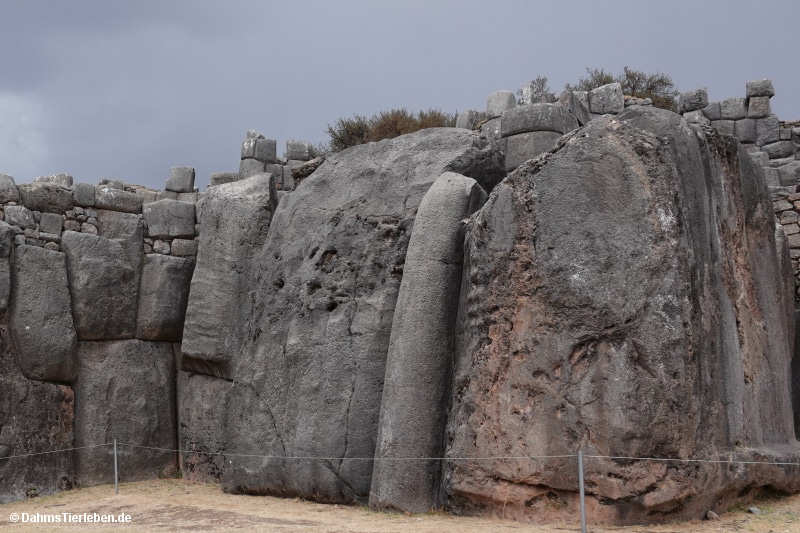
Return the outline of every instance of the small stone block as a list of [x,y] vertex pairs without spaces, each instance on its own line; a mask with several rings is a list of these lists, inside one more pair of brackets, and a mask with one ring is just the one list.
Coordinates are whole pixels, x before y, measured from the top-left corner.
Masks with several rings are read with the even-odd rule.
[[195,170],[193,167],[185,166],[177,166],[170,169],[170,176],[167,181],[165,187],[166,190],[177,192],[194,192]]

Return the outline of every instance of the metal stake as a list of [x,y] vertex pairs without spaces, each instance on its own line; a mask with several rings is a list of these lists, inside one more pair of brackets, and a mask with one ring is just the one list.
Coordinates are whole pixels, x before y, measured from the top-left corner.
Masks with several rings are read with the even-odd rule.
[[584,488],[583,456],[583,450],[578,450],[578,468],[579,486],[580,504],[581,526],[581,533],[587,533],[586,524],[585,497]]
[[118,469],[117,446],[117,441],[118,440],[114,439],[113,447],[114,453],[114,478],[115,494],[119,494],[118,479]]

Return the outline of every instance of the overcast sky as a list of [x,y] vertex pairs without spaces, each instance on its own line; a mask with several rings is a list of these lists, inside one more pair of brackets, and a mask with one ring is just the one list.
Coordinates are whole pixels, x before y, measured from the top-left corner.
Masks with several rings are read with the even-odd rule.
[[326,139],[325,126],[343,116],[371,113],[399,105],[415,110],[433,107],[448,111],[485,107],[485,96],[497,89],[515,89],[538,74],[548,75],[555,90],[581,76],[588,65],[619,71],[624,66],[668,72],[682,91],[705,86],[712,100],[744,95],[745,80],[767,77],[775,82],[773,109],[783,120],[800,119],[800,70],[796,63],[800,1],[735,1],[683,0],[661,1],[499,1],[280,1],[71,1],[0,0],[0,170],[25,183],[39,175],[68,171],[79,181],[94,183],[104,176],[160,188],[172,165],[196,166],[199,186],[204,188],[212,171],[238,170],[239,146],[246,130],[252,128],[278,140],[280,154],[288,137],[318,142]]

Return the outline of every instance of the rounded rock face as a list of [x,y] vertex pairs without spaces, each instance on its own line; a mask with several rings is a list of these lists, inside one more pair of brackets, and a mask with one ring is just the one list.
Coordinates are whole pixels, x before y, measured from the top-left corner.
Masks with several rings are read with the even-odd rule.
[[[471,218],[465,240],[465,264],[455,345],[455,374],[446,440],[448,457],[528,456],[574,454],[580,448],[590,454],[641,457],[715,457],[739,446],[743,457],[796,461],[798,455],[789,396],[791,308],[774,295],[784,294],[788,272],[777,259],[770,199],[750,157],[731,139],[697,136],[676,113],[647,107],[633,107],[616,117],[600,117],[563,141],[553,153],[523,164],[495,189],[486,205]],[[745,486],[779,486],[784,490],[800,489],[800,478],[787,467],[763,467],[730,474],[715,464],[669,466],[595,459],[585,465],[593,520],[616,523],[656,519],[663,511],[691,517]],[[447,462],[444,479],[450,510],[506,511],[507,516],[532,519],[555,500],[567,516],[577,511],[575,458],[515,461]]]

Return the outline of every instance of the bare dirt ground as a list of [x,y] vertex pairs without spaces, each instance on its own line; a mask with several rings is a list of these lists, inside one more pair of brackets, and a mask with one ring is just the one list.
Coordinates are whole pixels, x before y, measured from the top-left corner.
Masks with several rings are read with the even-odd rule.
[[[0,506],[0,529],[18,532],[63,530],[84,531],[198,531],[211,532],[236,531],[355,533],[402,532],[427,533],[442,532],[475,533],[529,532],[534,533],[579,531],[577,523],[524,524],[498,518],[455,517],[440,513],[409,515],[373,512],[361,507],[318,504],[300,500],[224,494],[218,486],[178,480],[157,480],[120,485],[120,495],[114,495],[113,486],[107,485],[69,491],[58,494]],[[762,500],[755,503],[761,511],[760,515],[749,514],[743,509],[723,514],[720,521],[696,521],[653,526],[607,527],[590,526],[592,532],[654,533],[769,532],[775,533],[800,532],[800,495],[786,498]],[[72,525],[11,523],[10,516],[14,513],[59,514],[63,512],[110,514],[128,513],[133,518],[130,525]]]

